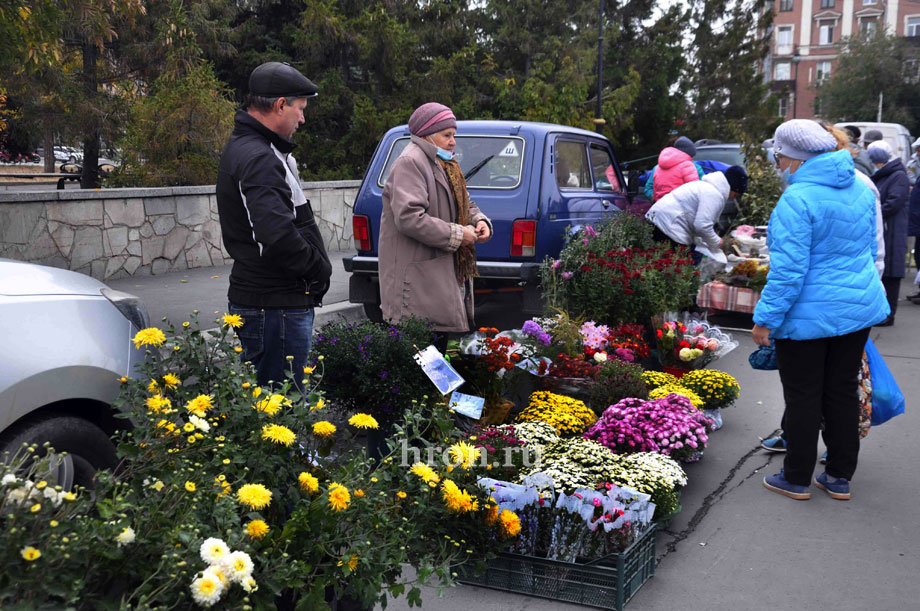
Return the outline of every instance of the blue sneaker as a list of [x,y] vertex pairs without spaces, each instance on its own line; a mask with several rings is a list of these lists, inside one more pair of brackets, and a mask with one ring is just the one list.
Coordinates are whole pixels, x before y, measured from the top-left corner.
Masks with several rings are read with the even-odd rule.
[[797,485],[787,481],[784,476],[784,469],[781,469],[780,473],[773,475],[766,476],[764,479],[764,486],[769,490],[796,500],[806,500],[810,499],[811,494],[808,486]]
[[832,498],[838,500],[850,500],[851,497],[849,483],[847,479],[843,478],[839,478],[833,483],[828,483],[826,471],[815,477],[815,483],[818,488],[826,492]]
[[787,444],[785,439],[780,436],[777,436],[762,440],[761,446],[768,451],[773,452],[787,452]]
[[819,460],[820,464],[826,464],[827,460],[827,456],[828,454],[826,450],[822,455]]

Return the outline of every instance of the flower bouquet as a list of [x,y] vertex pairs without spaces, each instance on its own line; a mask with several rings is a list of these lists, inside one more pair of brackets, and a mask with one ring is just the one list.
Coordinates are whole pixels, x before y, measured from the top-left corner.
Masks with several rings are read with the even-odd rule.
[[656,452],[681,460],[689,460],[695,451],[704,449],[708,441],[707,430],[712,424],[699,410],[695,409],[687,398],[676,394],[670,394],[663,398],[645,401],[638,399],[625,399],[607,409],[594,425],[584,434],[584,438],[593,440],[619,454],[639,452]]
[[511,385],[517,371],[516,367],[531,353],[507,333],[499,333],[499,329],[492,327],[483,327],[476,332],[461,339],[459,343],[460,354],[451,361],[458,373],[466,379],[469,386],[464,386],[464,391],[484,397],[485,407],[479,422],[485,424],[502,424],[513,406],[512,402],[504,399],[504,395]]
[[517,416],[517,422],[540,421],[553,425],[560,436],[580,434],[595,421],[596,417],[593,411],[586,406],[582,401],[561,395],[545,391],[531,393],[529,406]]
[[527,477],[543,474],[546,482],[546,487],[551,487],[558,491],[569,493],[579,488],[597,489],[606,482],[612,481],[610,475],[615,464],[616,457],[609,449],[594,441],[580,437],[562,439],[555,443],[543,446],[537,461],[531,466],[522,470],[517,481],[525,481]]
[[680,465],[671,458],[658,453],[636,453],[627,455],[617,455],[611,474],[611,481],[649,495],[655,506],[654,520],[668,519],[680,511],[680,489],[687,484],[687,477]]

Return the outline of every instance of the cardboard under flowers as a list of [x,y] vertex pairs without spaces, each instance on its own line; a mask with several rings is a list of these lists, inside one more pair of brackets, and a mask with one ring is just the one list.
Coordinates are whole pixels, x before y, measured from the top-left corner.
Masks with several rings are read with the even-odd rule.
[[596,559],[578,559],[573,563],[514,553],[502,552],[488,563],[484,573],[476,574],[471,565],[460,566],[458,580],[462,583],[604,609],[621,611],[625,605],[654,574],[656,566],[656,553],[655,524],[651,524],[625,551]]

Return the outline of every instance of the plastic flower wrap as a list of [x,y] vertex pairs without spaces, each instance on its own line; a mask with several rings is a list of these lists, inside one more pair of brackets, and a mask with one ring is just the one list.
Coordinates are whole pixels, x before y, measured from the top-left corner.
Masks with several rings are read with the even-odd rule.
[[513,551],[570,562],[577,557],[599,557],[622,551],[650,524],[655,511],[650,495],[606,482],[597,489],[587,487],[574,489],[570,494],[554,491],[552,479],[542,472],[526,477],[523,485],[486,478],[477,480],[480,486],[489,490],[498,511],[508,510],[516,513],[521,519],[521,536],[512,546]]
[[607,409],[600,418],[583,436],[587,439],[591,439],[619,454],[642,452],[656,452],[682,460],[689,460],[694,452],[702,451],[708,442],[708,432],[713,424],[703,413],[693,407],[689,399],[672,393],[663,398],[645,401],[637,399],[625,399]]
[[704,406],[704,402],[700,396],[692,390],[683,385],[682,380],[678,383],[674,384],[667,384],[649,391],[648,396],[651,399],[660,399],[672,394],[676,394],[685,397],[689,399],[694,408],[702,410]]
[[723,357],[740,345],[729,333],[724,332],[721,328],[706,321],[693,318],[689,318],[684,322],[687,330],[684,339],[700,350],[704,342],[706,346],[705,350],[710,354],[709,362]]
[[545,391],[531,393],[528,407],[519,414],[517,418],[518,422],[541,421],[553,425],[560,436],[580,434],[597,419],[594,412],[586,406],[584,402],[561,395]]
[[703,403],[702,409],[714,409],[729,406],[738,398],[740,391],[740,386],[734,377],[727,373],[718,370],[708,369],[702,369],[689,372],[680,380],[680,385],[696,393]]

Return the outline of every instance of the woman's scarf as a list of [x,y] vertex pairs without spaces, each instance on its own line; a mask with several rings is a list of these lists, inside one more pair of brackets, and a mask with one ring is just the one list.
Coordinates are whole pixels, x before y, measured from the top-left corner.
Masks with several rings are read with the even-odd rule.
[[[471,226],[470,202],[465,179],[459,165],[455,160],[447,161],[438,159],[446,174],[456,202],[457,214],[454,222],[462,227]],[[469,279],[478,276],[475,252],[475,244],[461,245],[456,252],[455,263],[455,271],[458,283],[462,285]]]

